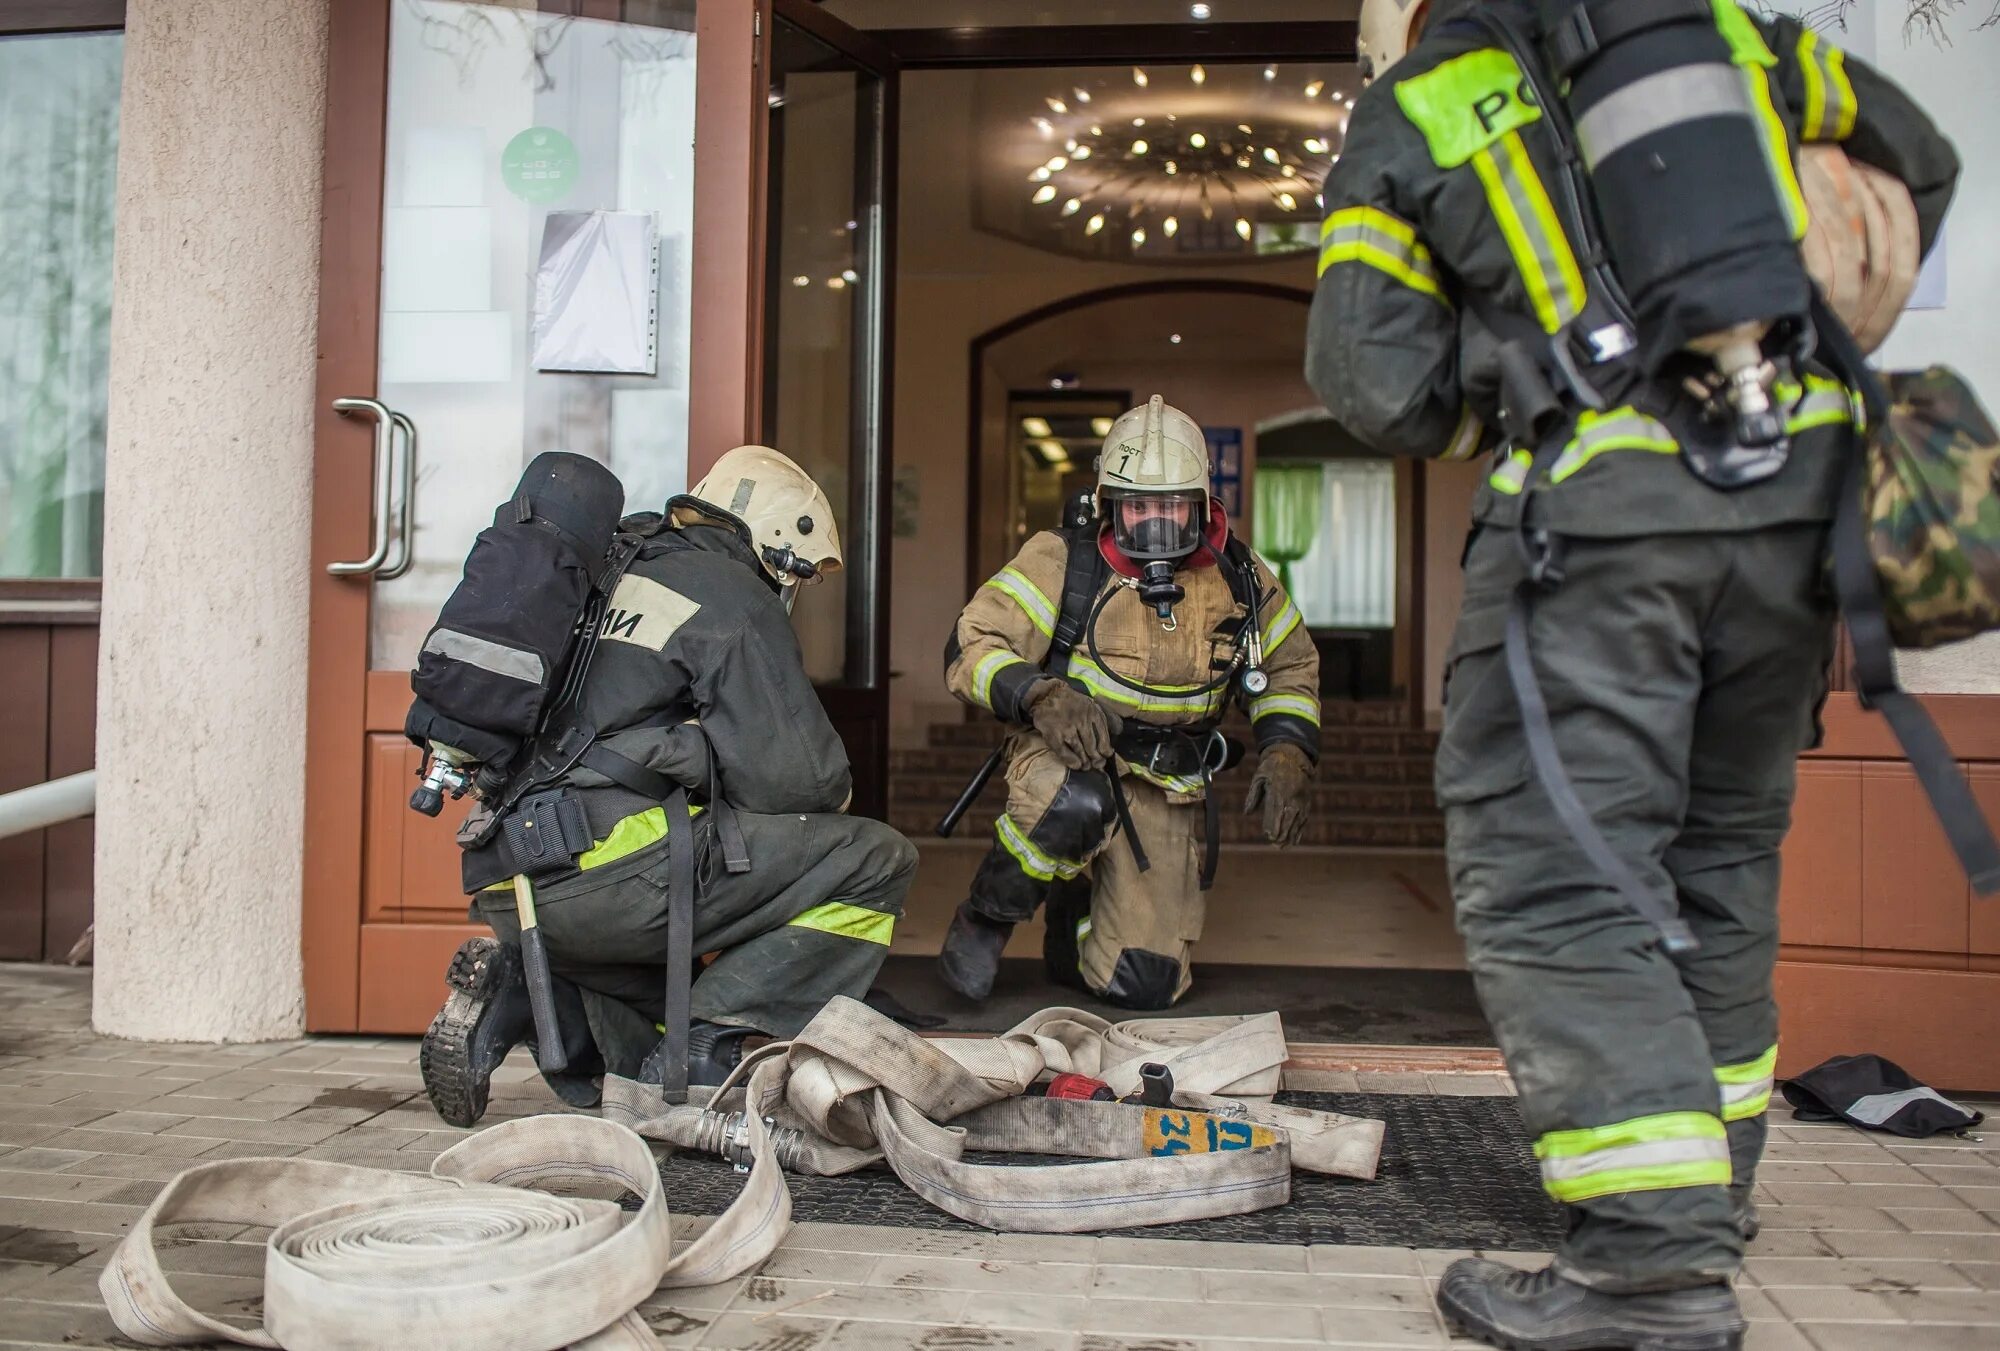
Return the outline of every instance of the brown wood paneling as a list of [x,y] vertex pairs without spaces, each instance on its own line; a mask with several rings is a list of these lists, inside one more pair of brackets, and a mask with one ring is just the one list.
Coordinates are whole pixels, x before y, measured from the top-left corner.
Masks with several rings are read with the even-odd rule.
[[1895,1061],[1921,1080],[1946,1091],[1989,1092],[2000,1090],[2000,1056],[1993,1051],[2000,1042],[2000,973],[1919,971],[1890,968],[1780,962],[1777,973],[1777,991],[1781,1012],[1779,1076],[1794,1075],[1834,1055],[1876,1053]]
[[126,18],[126,0],[0,0],[0,34],[18,34],[116,30],[124,27]]
[[[66,626],[50,629],[48,775],[51,779],[88,771],[95,765],[95,727],[99,633],[95,626]],[[46,960],[61,961],[91,922],[94,839],[94,818],[54,826],[45,832],[45,908],[43,954]]]
[[1862,947],[1872,952],[1897,949],[1931,953],[1964,954],[1968,935],[1968,885],[1914,775],[1902,764],[1867,764],[1862,766]]
[[1780,908],[1780,937],[1786,945],[1858,947],[1862,940],[1862,766],[1856,761],[1801,762],[1792,828],[1784,845]]
[[410,687],[410,672],[401,668],[388,669],[372,669],[367,673],[365,700],[365,729],[370,732],[401,732],[414,696]]
[[[1991,957],[2000,956],[2000,896],[1982,897],[1974,895],[1970,899],[1969,948],[1973,954]],[[2000,830],[2000,764],[1975,764],[1968,767],[1968,774],[1975,796],[1990,823]],[[2000,1050],[1996,1050],[1996,1058],[2000,1058]]]
[[[6,732],[0,736],[0,793],[31,786],[48,778],[48,758],[51,631],[44,627],[0,627],[0,689],[7,692]],[[33,961],[42,958],[44,915],[44,832],[36,832],[0,840],[0,959]]]
[[404,819],[415,814],[407,809],[407,800],[398,800],[394,791],[416,751],[404,738],[373,733],[367,739],[367,801],[364,832],[362,919],[364,923],[400,922],[404,917],[401,893]]
[[363,736],[370,586],[367,578],[335,578],[324,571],[329,560],[364,556],[371,527],[371,428],[333,412],[334,398],[372,394],[376,389],[379,280],[388,48],[389,0],[346,0],[330,7],[328,84],[324,163],[310,595],[307,759],[314,769],[306,777],[302,945],[308,1030],[347,1031],[357,1028],[365,786]]
[[384,1035],[422,1034],[442,1003],[445,992],[443,975],[456,948],[467,939],[491,932],[484,925],[458,924],[393,924],[360,926],[357,931],[360,953],[359,1032]]
[[[1938,726],[1953,752],[1962,760],[2000,761],[2000,695],[1925,695],[1919,700]],[[1881,715],[1861,708],[1857,695],[1836,691],[1829,695],[1823,713],[1825,740],[1820,748],[1806,753],[1809,758],[1837,758],[1903,760],[1903,752]]]

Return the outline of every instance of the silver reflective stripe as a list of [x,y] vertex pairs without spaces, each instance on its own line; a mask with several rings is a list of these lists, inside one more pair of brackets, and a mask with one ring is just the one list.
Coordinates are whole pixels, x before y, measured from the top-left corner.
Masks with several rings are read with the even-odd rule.
[[1594,170],[1600,162],[1635,141],[1681,123],[1714,116],[1751,116],[1751,106],[1741,77],[1733,66],[1716,62],[1675,67],[1635,81],[1602,100],[1576,121],[1576,135],[1587,166]]
[[536,653],[503,645],[480,637],[446,629],[436,629],[427,640],[422,650],[465,663],[504,677],[539,684],[545,676],[542,658]]
[[1591,1176],[1600,1173],[1658,1166],[1728,1160],[1726,1139],[1705,1137],[1654,1141],[1610,1147],[1574,1156],[1545,1158],[1540,1163],[1545,1181],[1551,1183]]
[[1929,1087],[1920,1087],[1892,1093],[1873,1095],[1858,1099],[1844,1112],[1849,1118],[1867,1125],[1881,1125],[1905,1106],[1918,1101],[1935,1100],[1954,1110],[1964,1112],[1959,1106]]

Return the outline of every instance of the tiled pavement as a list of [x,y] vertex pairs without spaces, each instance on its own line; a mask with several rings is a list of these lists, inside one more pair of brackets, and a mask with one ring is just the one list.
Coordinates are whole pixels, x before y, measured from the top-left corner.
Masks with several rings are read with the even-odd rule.
[[[997,1235],[801,1224],[760,1274],[721,1286],[660,1296],[644,1308],[664,1345],[792,1351],[894,1351],[898,1348],[1130,1351],[1297,1346],[1445,1347],[1448,1339],[1430,1304],[1434,1280],[1456,1253],[1423,1250]],[[110,1248],[164,1181],[193,1160],[279,1154],[419,1170],[462,1133],[441,1127],[420,1096],[412,1040],[329,1037],[257,1046],[159,1046],[100,1039],[87,1032],[87,975],[48,968],[0,965],[0,1348],[123,1346],[98,1302],[95,1281]],[[1781,1107],[1761,1188],[1765,1222],[1741,1283],[1754,1351],[1966,1350],[2000,1348],[2000,1141],[1889,1142],[1838,1127],[1795,1126]],[[261,1285],[261,1232],[185,1225],[163,1260],[190,1301],[233,1321],[253,1322]],[[493,1121],[553,1105],[526,1065],[511,1063],[498,1076]],[[1362,1074],[1359,1087],[1413,1092],[1408,1082],[1375,1084]]]

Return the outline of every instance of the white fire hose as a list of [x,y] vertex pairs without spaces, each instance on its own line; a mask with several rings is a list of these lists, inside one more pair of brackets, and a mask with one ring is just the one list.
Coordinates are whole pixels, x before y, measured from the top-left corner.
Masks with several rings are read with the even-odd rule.
[[[745,1062],[748,1087],[718,1094],[715,1110],[660,1107],[656,1086],[607,1079],[604,1119],[555,1113],[502,1124],[469,1137],[440,1156],[427,1176],[298,1159],[243,1159],[196,1165],[168,1184],[114,1251],[99,1288],[121,1333],[148,1346],[222,1340],[290,1351],[358,1351],[392,1345],[471,1351],[657,1347],[636,1307],[658,1289],[715,1284],[751,1271],[780,1246],[791,1212],[782,1168],[834,1176],[885,1160],[917,1194],[951,1213],[1000,1230],[1066,1232],[1172,1222],[1259,1210],[1289,1200],[1291,1167],[1372,1179],[1379,1158],[1383,1123],[1272,1105],[1287,1054],[1278,1015],[1110,1023],[1074,1009],[1047,1009],[1000,1037],[925,1040],[852,999],[835,999],[794,1041],[765,1048]],[[154,1246],[158,1226],[195,1221],[276,1226],[268,1242],[263,1328],[245,1331],[192,1310],[173,1290]],[[742,1193],[702,1235],[675,1251],[659,1172],[644,1134],[680,1147],[736,1145],[750,1166]],[[1167,1064],[1177,1085],[1171,1108],[1021,1096],[1046,1072],[1086,1073],[1127,1094],[1147,1061]],[[595,1179],[643,1198],[633,1215],[613,1201],[556,1197],[524,1187],[550,1179]],[[967,1149],[1092,1156],[1100,1163],[1008,1168],[965,1162]]]

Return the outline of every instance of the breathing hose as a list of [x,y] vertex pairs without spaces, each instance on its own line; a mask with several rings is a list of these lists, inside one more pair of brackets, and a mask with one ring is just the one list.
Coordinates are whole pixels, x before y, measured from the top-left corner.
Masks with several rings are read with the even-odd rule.
[[[1103,658],[1097,645],[1097,623],[1108,601],[1126,585],[1121,582],[1105,589],[1090,609],[1085,626],[1086,647],[1092,663],[1113,681],[1130,690],[1153,697],[1174,699],[1189,698],[1210,693],[1231,681],[1242,662],[1241,651],[1228,668],[1215,678],[1200,686],[1188,688],[1164,688],[1151,686],[1119,675]],[[1246,624],[1254,624],[1258,618],[1254,611],[1246,620]]]

